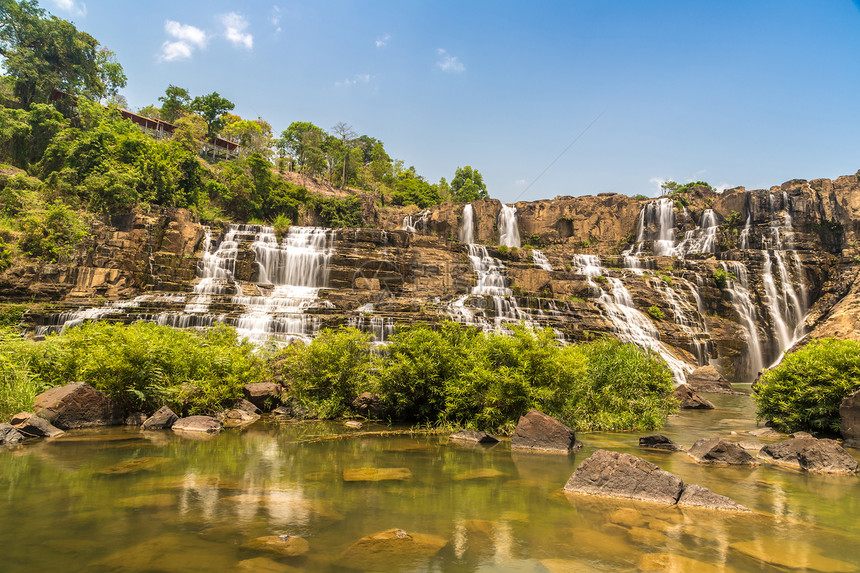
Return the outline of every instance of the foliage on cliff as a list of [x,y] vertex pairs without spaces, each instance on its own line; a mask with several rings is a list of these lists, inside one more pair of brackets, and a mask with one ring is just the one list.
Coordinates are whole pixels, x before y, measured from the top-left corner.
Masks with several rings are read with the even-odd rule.
[[860,341],[827,338],[813,341],[798,351],[788,354],[778,366],[764,373],[756,385],[754,398],[758,408],[758,419],[772,421],[779,430],[786,432],[804,431],[828,434],[838,434],[840,425],[839,406],[844,397],[860,388]]
[[378,352],[372,352],[369,336],[351,328],[326,331],[307,346],[291,346],[285,350],[279,373],[293,386],[288,390],[314,414],[323,417],[335,417],[348,413],[356,396],[363,391],[379,392],[387,418],[397,422],[429,424],[452,424],[476,429],[511,432],[518,418],[534,406],[579,430],[657,429],[677,406],[673,399],[671,375],[660,359],[634,346],[609,339],[581,345],[561,346],[550,329],[536,331],[518,327],[511,336],[487,334],[449,322],[438,330],[418,326],[402,329]]

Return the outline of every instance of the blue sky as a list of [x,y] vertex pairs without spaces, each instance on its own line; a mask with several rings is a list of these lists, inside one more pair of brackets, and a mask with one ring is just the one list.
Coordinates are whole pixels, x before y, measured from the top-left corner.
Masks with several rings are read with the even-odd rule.
[[850,1],[601,2],[413,1],[193,1],[42,0],[42,7],[74,22],[116,53],[130,80],[123,93],[133,109],[155,102],[170,83],[199,95],[216,91],[236,103],[235,113],[248,118],[264,117],[278,134],[293,121],[310,121],[327,130],[340,121],[383,141],[390,155],[412,165],[429,180],[450,179],[458,166],[469,164],[481,171],[492,195],[506,202],[605,192],[654,195],[660,180],[705,180],[716,186],[768,187],[795,178],[835,177],[860,170],[860,6]]

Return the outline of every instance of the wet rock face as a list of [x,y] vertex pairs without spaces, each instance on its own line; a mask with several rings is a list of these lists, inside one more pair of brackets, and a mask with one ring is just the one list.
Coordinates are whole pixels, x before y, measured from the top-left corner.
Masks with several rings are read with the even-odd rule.
[[512,449],[527,450],[552,453],[568,453],[583,446],[576,439],[574,430],[542,412],[533,409],[519,419],[516,429],[511,441]]
[[54,425],[64,430],[99,426],[119,425],[124,423],[124,412],[120,406],[101,392],[85,383],[73,383],[60,387],[55,387],[36,396],[34,403],[34,412]]
[[758,461],[739,445],[721,438],[709,438],[696,441],[687,453],[699,463],[717,465],[745,465],[752,466],[759,465]]
[[773,463],[807,471],[814,473],[841,474],[852,474],[858,472],[858,462],[835,441],[827,439],[803,438],[796,438],[765,446],[759,451],[759,457]]
[[841,422],[840,428],[842,436],[845,440],[860,440],[860,390],[857,390],[842,400],[839,411]]

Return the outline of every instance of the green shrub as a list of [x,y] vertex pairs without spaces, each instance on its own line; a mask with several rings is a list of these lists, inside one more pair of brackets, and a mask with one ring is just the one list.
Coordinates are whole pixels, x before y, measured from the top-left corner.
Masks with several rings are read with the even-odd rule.
[[505,245],[499,245],[497,249],[497,252],[499,256],[503,258],[507,258],[510,252],[510,248]]
[[608,280],[605,276],[601,275],[593,276],[593,280],[597,283],[603,285],[607,284]]
[[649,306],[648,313],[649,315],[656,320],[664,320],[665,315],[661,308],[655,305]]
[[642,194],[637,194],[633,196],[632,197],[632,198],[640,201],[647,200],[651,199],[647,196]]
[[0,329],[0,421],[5,422],[18,412],[32,410],[35,396],[49,388],[31,368],[33,343],[26,340],[18,333],[3,325]]
[[671,287],[673,283],[673,277],[668,275],[664,275],[662,273],[658,275],[661,280],[666,284]]
[[286,215],[282,214],[278,214],[272,222],[273,229],[276,236],[279,240],[286,236],[288,232],[291,225],[291,221]]
[[778,366],[764,373],[756,387],[754,398],[758,408],[757,415],[759,419],[771,421],[780,430],[786,432],[804,431],[834,434],[839,432],[840,420],[838,410],[843,397],[860,388],[860,341],[828,339],[814,340],[796,352],[787,354]]
[[22,235],[20,242],[21,250],[26,254],[52,262],[70,258],[78,243],[88,235],[86,226],[76,212],[60,201],[55,201],[43,212],[34,212],[24,218],[20,224]]
[[309,411],[311,415],[325,419],[334,418],[344,415],[360,392],[366,389],[368,370],[371,364],[370,343],[371,335],[352,328],[325,329],[307,345],[294,344],[286,348],[279,357],[280,368],[278,373],[282,375],[289,385],[288,389]]
[[129,410],[152,411],[165,404],[179,414],[214,413],[241,397],[244,383],[260,381],[265,373],[262,360],[250,343],[239,340],[234,329],[220,324],[202,333],[143,322],[125,326],[104,321],[85,324],[51,336],[35,347],[33,369],[41,379],[52,386],[84,381],[117,400]]
[[725,289],[727,285],[729,280],[737,280],[736,276],[724,269],[720,267],[715,269],[712,274],[712,277],[716,284],[718,288]]
[[14,258],[14,254],[13,247],[4,241],[2,237],[0,237],[0,272],[4,271],[10,266],[11,266]]

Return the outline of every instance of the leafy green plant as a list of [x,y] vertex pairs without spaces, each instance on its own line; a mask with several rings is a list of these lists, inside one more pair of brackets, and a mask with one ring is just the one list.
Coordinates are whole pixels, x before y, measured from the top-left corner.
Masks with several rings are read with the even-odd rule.
[[499,245],[497,249],[497,252],[499,256],[503,258],[507,258],[509,255],[511,251],[509,247],[505,245]]
[[737,277],[728,271],[720,267],[713,270],[712,277],[716,284],[718,288],[725,289],[727,285],[729,280],[736,281]]
[[608,280],[605,276],[601,275],[593,276],[593,280],[597,283],[603,285],[607,284]]
[[20,224],[22,235],[20,242],[21,250],[26,254],[52,262],[71,256],[76,246],[84,237],[88,236],[86,226],[77,213],[60,201],[55,201],[43,212],[31,213],[22,220]]
[[669,275],[667,275],[660,273],[658,276],[663,282],[669,286],[672,286],[673,282],[673,277]]
[[800,350],[786,355],[778,366],[763,373],[756,387],[754,397],[757,407],[757,419],[770,421],[780,430],[786,432],[804,431],[837,434],[840,426],[839,407],[845,396],[860,388],[860,342],[852,340],[841,340],[826,338],[812,341]]
[[26,340],[17,332],[8,326],[0,326],[0,420],[5,421],[18,412],[32,410],[34,397],[49,387],[36,372],[31,368],[33,343]]
[[653,319],[658,320],[664,320],[665,315],[661,308],[655,305],[653,305],[648,308],[648,313]]

